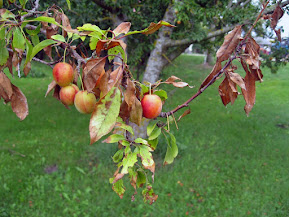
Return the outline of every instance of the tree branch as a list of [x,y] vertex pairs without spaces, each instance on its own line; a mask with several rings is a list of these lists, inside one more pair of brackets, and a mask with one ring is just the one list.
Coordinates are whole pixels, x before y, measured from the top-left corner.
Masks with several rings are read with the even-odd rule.
[[21,15],[21,20],[22,22],[25,18],[29,17],[34,16],[34,15],[36,11],[39,7],[39,1],[41,0],[35,0],[34,4],[34,8],[33,6],[32,10],[28,11],[28,13],[23,15],[22,17]]

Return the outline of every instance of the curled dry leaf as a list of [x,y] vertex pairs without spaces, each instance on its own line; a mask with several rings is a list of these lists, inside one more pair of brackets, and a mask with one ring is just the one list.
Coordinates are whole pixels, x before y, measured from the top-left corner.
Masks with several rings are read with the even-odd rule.
[[45,97],[56,87],[57,83],[53,80],[48,86],[48,88],[46,92]]
[[117,26],[113,31],[116,35],[123,34],[121,33],[125,34],[129,32],[131,25],[131,23],[129,22],[123,22]]
[[[229,80],[226,76],[225,78],[221,84],[220,83],[219,90],[219,94],[221,98],[223,103],[225,106],[229,103],[233,104],[236,99],[238,95],[238,92],[234,91],[236,90],[236,86],[232,89],[231,87],[232,83],[230,86]],[[235,83],[232,85],[236,85]]]
[[171,24],[164,21],[159,21],[158,23],[154,23],[152,22],[149,27],[142,31],[141,32],[141,33],[146,35],[151,34],[155,32],[163,26],[170,27],[174,27],[176,26],[172,25]]
[[217,58],[217,62],[221,62],[228,59],[232,54],[238,45],[240,41],[242,29],[242,25],[238,25],[228,34],[225,37],[224,41],[222,45],[218,50],[216,54]]
[[[165,81],[161,83],[171,84],[176,87],[181,88],[188,86],[188,87],[193,88],[192,86],[189,86],[189,84],[185,82],[181,82],[183,81],[179,78],[175,76],[172,76],[170,77]],[[176,81],[179,80],[181,81]]]
[[229,71],[228,73],[230,80],[239,86],[244,89],[246,89],[244,81],[242,77],[237,73],[231,72]]
[[28,114],[28,105],[27,100],[25,96],[19,88],[12,84],[13,93],[11,99],[11,106],[14,113],[22,120],[24,120]]
[[244,109],[247,115],[249,115],[249,113],[252,109],[255,103],[256,94],[255,83],[255,77],[253,73],[247,72],[246,71],[246,75],[244,80],[246,88],[247,89],[242,89],[242,91],[244,98],[246,102]]
[[125,102],[126,102],[129,108],[131,108],[133,104],[135,104],[136,97],[135,92],[135,84],[129,79],[127,79],[127,87],[125,92],[124,95]]
[[101,51],[103,50],[107,50],[117,46],[120,46],[124,49],[122,50],[126,50],[126,44],[121,40],[99,40],[97,43],[96,47],[96,51],[95,49],[97,55],[99,56]]

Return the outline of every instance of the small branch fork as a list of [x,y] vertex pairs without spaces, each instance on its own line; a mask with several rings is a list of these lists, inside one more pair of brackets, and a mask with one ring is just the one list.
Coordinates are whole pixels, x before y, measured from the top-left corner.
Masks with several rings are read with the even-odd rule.
[[168,112],[162,112],[159,116],[159,117],[166,118],[169,116],[173,115],[175,113],[179,110],[185,107],[188,107],[190,102],[191,102],[196,98],[202,94],[206,89],[214,83],[217,78],[223,74],[226,69],[232,62],[234,60],[240,57],[236,56],[241,52],[243,44],[244,45],[245,44],[248,37],[251,33],[253,29],[261,17],[267,7],[269,3],[269,1],[267,1],[263,6],[262,10],[261,11],[253,24],[246,34],[244,38],[238,46],[236,47],[234,56],[232,56],[219,72],[202,88],[198,90],[198,92],[191,97],[185,102],[174,109]]

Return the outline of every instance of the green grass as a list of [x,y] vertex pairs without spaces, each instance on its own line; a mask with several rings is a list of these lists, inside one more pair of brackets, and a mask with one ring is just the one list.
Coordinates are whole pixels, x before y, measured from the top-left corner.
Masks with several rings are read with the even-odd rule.
[[[289,128],[288,66],[282,69],[275,75],[270,74],[269,70],[264,69],[264,83],[257,83],[257,97],[256,104],[248,118],[243,110],[245,103],[240,95],[233,106],[224,107],[218,95],[218,81],[190,104],[191,113],[179,122],[179,131],[170,126],[175,134],[179,148],[179,155],[172,165],[162,166],[162,160],[165,154],[166,144],[161,141],[155,154],[157,163],[154,188],[159,197],[155,204],[149,205],[142,202],[141,192],[139,190],[135,203],[130,201],[133,190],[126,178],[126,193],[122,200],[113,192],[108,181],[115,169],[111,157],[117,148],[115,144],[98,143],[90,146],[88,128],[89,116],[79,114],[74,108],[67,110],[50,95],[44,98],[47,87],[51,80],[51,69],[35,64],[34,71],[40,74],[39,78],[12,78],[12,82],[21,88],[28,99],[30,114],[23,122],[19,122],[9,105],[0,104],[0,216],[27,216],[31,217],[54,216],[184,216],[271,216],[288,217],[289,209],[288,189],[289,172],[289,148],[288,144]],[[164,110],[169,110],[180,104],[196,92],[198,87],[210,70],[201,66],[202,57],[181,56],[163,73],[163,79],[174,74],[197,88],[191,89],[187,88],[174,90],[171,86],[166,86],[170,98],[165,102]],[[57,171],[50,174],[45,172],[45,168],[57,165]],[[181,110],[176,116],[181,115]]]

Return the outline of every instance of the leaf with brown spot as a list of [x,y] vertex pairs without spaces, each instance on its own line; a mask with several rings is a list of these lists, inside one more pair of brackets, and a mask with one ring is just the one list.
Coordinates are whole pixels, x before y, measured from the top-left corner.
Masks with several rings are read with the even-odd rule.
[[232,54],[238,45],[240,41],[242,29],[242,25],[238,25],[228,34],[225,37],[224,41],[222,45],[218,50],[216,54],[217,58],[217,62],[221,62],[228,59]]
[[56,87],[57,83],[53,80],[48,86],[48,88],[46,92],[45,96],[46,98],[48,94]]
[[131,25],[131,23],[129,22],[123,22],[117,26],[113,31],[116,36],[120,34],[127,34],[129,32]]
[[8,77],[2,72],[0,72],[0,96],[2,96],[2,97],[6,102],[10,101],[11,98],[13,94],[13,90],[12,85]]
[[121,102],[120,96],[121,94],[119,89],[115,87],[111,89],[111,90],[106,96],[96,103],[95,108],[91,116],[90,120],[89,129],[91,141],[90,142],[91,144],[97,141],[103,136],[107,134],[112,130],[115,125],[120,109],[120,100]]
[[252,109],[255,103],[256,94],[255,83],[255,76],[251,73],[249,73],[247,72],[244,80],[246,88],[246,90],[244,89],[242,89],[242,91],[244,98],[246,102],[244,109],[247,115],[249,115],[249,113]]
[[24,120],[27,116],[29,112],[28,109],[28,105],[27,100],[25,96],[19,88],[12,84],[13,93],[11,99],[11,106],[14,113],[22,120]]
[[222,101],[225,106],[229,103],[233,104],[238,95],[238,93],[233,90],[232,89],[229,83],[229,79],[226,77],[220,85],[219,88],[219,94],[222,100]]
[[88,61],[84,67],[83,72],[83,81],[85,88],[89,91],[87,92],[91,92],[94,88],[99,82],[102,76],[104,75],[105,71],[104,69],[106,58],[102,58],[100,59],[92,59]]
[[216,63],[213,68],[209,75],[206,78],[202,83],[199,89],[201,89],[207,85],[208,84],[209,84],[212,79],[220,72],[222,68],[222,64],[220,62],[216,62]]

